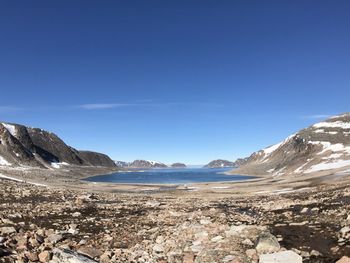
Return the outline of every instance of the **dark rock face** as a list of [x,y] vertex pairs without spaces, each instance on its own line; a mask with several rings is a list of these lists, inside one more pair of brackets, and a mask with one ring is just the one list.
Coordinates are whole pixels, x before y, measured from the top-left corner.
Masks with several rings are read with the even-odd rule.
[[173,168],[186,168],[187,166],[183,163],[174,163],[170,166]]
[[317,123],[290,136],[281,142],[254,153],[243,163],[235,173],[270,175],[279,176],[289,174],[305,174],[335,169],[348,169],[350,166],[350,113],[346,113],[339,116],[333,117],[323,122]]
[[103,154],[90,152],[80,152],[64,143],[57,135],[37,128],[30,128],[22,125],[6,123],[0,123],[0,165],[23,165],[37,167],[49,167],[53,163],[65,163],[74,165],[101,166],[114,167],[115,165],[113,161],[107,156]]
[[99,166],[112,167],[116,167],[116,165],[113,160],[110,159],[107,155],[100,153],[88,151],[79,151],[79,155],[81,159],[93,166]]
[[203,167],[210,168],[217,168],[230,167],[234,167],[235,165],[235,163],[227,160],[217,159],[212,161]]
[[[41,167],[42,166],[39,161],[37,161],[34,155],[35,147],[30,138],[27,131],[21,127],[17,128],[16,126],[11,124],[7,124],[7,128],[4,124],[0,124],[0,162],[2,165],[7,164],[13,164],[17,165],[20,164],[37,167]],[[10,128],[11,132],[7,129]]]
[[159,162],[154,161],[138,160],[134,160],[129,166],[129,167],[136,168],[165,168],[168,166],[164,164]]
[[81,165],[85,164],[83,160],[79,156],[79,152],[73,148],[65,144],[58,136],[53,133],[48,132],[41,129],[35,128],[29,128],[28,131],[31,138],[33,142],[40,151],[44,151],[52,154],[60,162],[65,162],[70,164]]

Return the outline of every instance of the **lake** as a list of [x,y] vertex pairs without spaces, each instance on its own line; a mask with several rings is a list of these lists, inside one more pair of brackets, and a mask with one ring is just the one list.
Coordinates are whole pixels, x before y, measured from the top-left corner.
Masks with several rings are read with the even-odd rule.
[[215,168],[211,169],[207,168],[178,168],[176,169],[168,168],[160,169],[133,170],[129,171],[122,171],[110,174],[90,177],[84,180],[92,182],[124,183],[133,184],[183,184],[209,182],[220,182],[241,181],[255,178],[251,176],[233,175],[226,175],[222,173],[233,169],[231,168]]

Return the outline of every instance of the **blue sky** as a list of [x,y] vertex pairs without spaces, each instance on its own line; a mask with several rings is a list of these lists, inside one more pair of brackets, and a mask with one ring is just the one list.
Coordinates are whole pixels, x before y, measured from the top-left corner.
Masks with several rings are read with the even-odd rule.
[[79,149],[87,149],[104,152],[117,160],[152,159],[168,163],[179,161],[191,164],[202,164],[216,158],[233,159],[246,156],[259,149],[278,142],[290,134],[329,115],[349,111],[350,93],[350,5],[349,1],[141,1],[39,1],[2,1],[0,11],[0,119],[43,128],[55,132],[69,144]]

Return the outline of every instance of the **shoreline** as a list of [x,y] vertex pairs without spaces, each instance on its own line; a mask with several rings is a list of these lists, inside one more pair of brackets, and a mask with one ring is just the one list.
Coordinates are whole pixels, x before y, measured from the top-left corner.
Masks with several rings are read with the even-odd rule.
[[180,184],[158,184],[136,183],[125,183],[95,182],[85,181],[84,179],[96,176],[110,174],[121,171],[115,168],[97,167],[78,167],[70,166],[69,169],[59,169],[55,170],[39,169],[11,169],[0,167],[0,174],[11,178],[14,180],[21,180],[28,183],[54,188],[73,189],[95,192],[102,192],[111,193],[120,192],[141,193],[148,192],[153,193],[169,192],[169,191],[193,194],[195,193],[243,195],[250,196],[257,194],[283,192],[287,190],[310,189],[322,185],[327,185],[350,182],[350,173],[325,172],[321,173],[305,175],[295,175],[272,177],[248,175],[255,177],[253,178],[241,181],[199,182]]

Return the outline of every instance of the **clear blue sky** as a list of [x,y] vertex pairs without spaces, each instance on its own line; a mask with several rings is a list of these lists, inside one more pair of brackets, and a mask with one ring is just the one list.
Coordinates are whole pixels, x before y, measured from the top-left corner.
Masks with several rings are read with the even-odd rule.
[[328,115],[350,111],[350,1],[344,1],[169,1],[69,1],[0,1],[0,120],[21,123],[53,131],[74,147],[104,152],[117,160],[154,159],[168,163],[179,161],[194,164],[202,164],[216,158],[233,159],[246,156],[252,152],[277,142],[292,133]]

